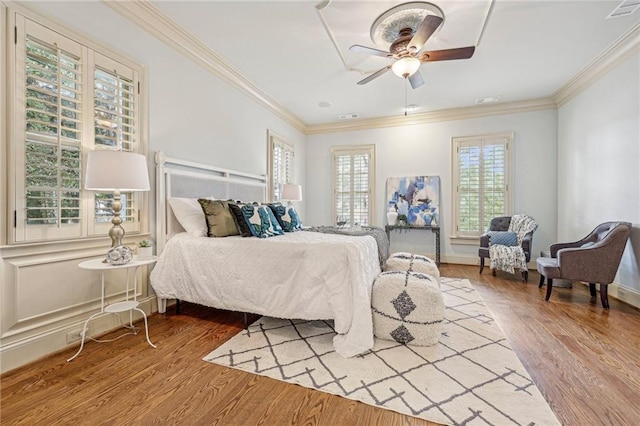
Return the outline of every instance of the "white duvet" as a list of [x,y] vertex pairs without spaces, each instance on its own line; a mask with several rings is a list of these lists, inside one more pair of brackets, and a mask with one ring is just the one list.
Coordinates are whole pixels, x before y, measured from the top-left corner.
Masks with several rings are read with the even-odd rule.
[[350,236],[301,231],[264,239],[235,237],[216,238],[194,237],[185,233],[176,235],[169,240],[150,276],[151,285],[160,299],[174,298],[217,308],[289,319],[333,319],[337,334],[334,339],[334,348],[341,356],[350,357],[364,352],[373,346],[373,330],[370,303],[372,282],[380,272],[376,241],[372,236]]

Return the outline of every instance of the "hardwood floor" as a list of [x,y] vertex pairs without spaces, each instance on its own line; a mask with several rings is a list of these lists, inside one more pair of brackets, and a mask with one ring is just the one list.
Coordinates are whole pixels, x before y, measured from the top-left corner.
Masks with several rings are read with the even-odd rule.
[[[158,314],[149,317],[150,337],[159,348],[148,347],[143,334],[125,337],[110,343],[89,342],[80,356],[70,363],[65,362],[77,349],[69,349],[5,374],[1,378],[0,422],[4,425],[25,424],[139,424],[308,425],[427,425],[431,423],[332,395],[200,361],[203,357],[242,329],[243,315],[184,303],[182,315]],[[555,288],[549,303],[544,301],[544,289],[537,289],[538,275],[532,271],[527,284],[521,282],[518,275],[500,273],[494,278],[489,271],[479,276],[477,266],[441,265],[442,276],[468,278],[481,295],[519,357],[563,425],[640,425],[640,311],[612,298],[609,312],[590,302],[588,289],[577,283],[573,289]]]

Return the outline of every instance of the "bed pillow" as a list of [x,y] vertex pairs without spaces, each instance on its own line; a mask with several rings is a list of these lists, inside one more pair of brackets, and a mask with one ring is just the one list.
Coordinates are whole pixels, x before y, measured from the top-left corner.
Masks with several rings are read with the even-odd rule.
[[207,235],[210,237],[223,237],[235,235],[239,235],[238,227],[229,207],[229,202],[221,200],[197,199],[205,216],[208,229]]
[[244,204],[239,202],[235,202],[229,201],[228,205],[231,212],[234,217],[239,233],[243,237],[252,237],[253,235],[249,226],[245,219],[243,214],[241,208]]
[[499,231],[490,231],[489,233],[490,241],[489,239],[491,245],[518,246],[517,239],[517,234],[513,232]]
[[270,208],[279,224],[285,232],[293,232],[302,229],[302,225],[299,216],[296,211],[292,206],[286,206],[279,203],[268,204]]
[[265,205],[243,205],[241,208],[244,218],[254,236],[261,238],[265,238],[283,234],[284,233],[274,216],[269,207]]
[[186,198],[172,197],[167,200],[176,218],[185,231],[191,235],[201,237],[207,236],[207,223],[201,206],[196,198]]

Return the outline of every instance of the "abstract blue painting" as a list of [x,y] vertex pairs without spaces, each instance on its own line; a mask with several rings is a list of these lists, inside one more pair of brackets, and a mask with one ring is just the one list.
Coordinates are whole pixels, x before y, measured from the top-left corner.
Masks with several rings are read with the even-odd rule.
[[440,223],[439,208],[440,180],[438,176],[411,176],[407,177],[391,177],[387,178],[386,189],[387,210],[395,208],[398,214],[398,224],[406,217],[407,225],[414,226],[435,226]]

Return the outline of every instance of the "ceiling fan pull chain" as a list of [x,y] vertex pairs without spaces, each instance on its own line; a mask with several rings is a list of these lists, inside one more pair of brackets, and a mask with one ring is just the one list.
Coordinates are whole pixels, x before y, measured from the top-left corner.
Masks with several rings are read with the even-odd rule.
[[408,80],[405,76],[404,89],[404,111],[404,115],[407,116],[407,90]]

